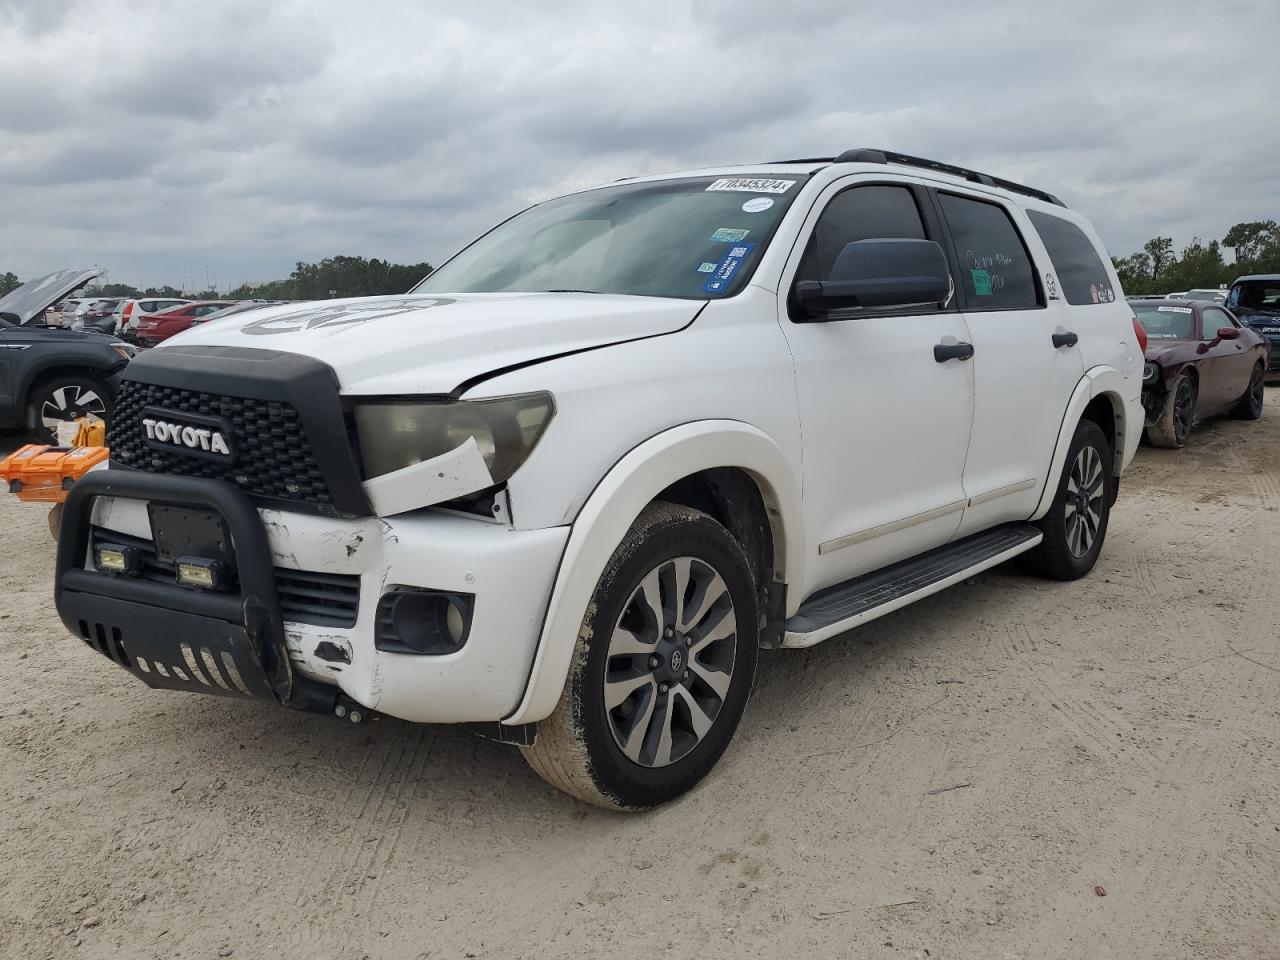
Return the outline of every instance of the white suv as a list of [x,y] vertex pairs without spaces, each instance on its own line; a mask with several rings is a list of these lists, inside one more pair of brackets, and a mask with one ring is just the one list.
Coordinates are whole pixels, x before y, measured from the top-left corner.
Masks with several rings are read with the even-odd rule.
[[731,740],[750,693],[759,647],[809,647],[1021,554],[1030,569],[1066,581],[1088,573],[1102,548],[1118,481],[1142,434],[1142,348],[1113,267],[1088,223],[1046,193],[959,168],[882,151],[852,150],[838,157],[632,179],[535,205],[468,246],[407,295],[269,307],[193,330],[135,360],[126,371],[110,435],[111,467],[78,483],[65,505],[56,594],[59,612],[73,633],[151,686],[273,700],[358,721],[373,710],[415,722],[465,723],[521,749],[549,782],[590,802],[636,810],[674,798],[706,775]]

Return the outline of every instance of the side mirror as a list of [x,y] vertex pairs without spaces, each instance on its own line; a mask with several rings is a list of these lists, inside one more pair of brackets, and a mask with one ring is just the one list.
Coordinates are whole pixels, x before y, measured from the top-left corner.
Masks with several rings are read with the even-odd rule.
[[17,326],[21,326],[21,319],[17,314],[9,312],[0,312],[0,326],[4,326],[8,325]]
[[1240,336],[1240,332],[1239,328],[1231,327],[1222,327],[1217,332],[1217,338],[1223,340],[1237,340]]
[[910,239],[867,239],[847,244],[836,259],[829,278],[824,281],[801,281],[795,284],[795,297],[810,320],[821,320],[834,310],[920,306],[936,304],[949,300],[953,289],[950,271],[941,247],[935,241]]

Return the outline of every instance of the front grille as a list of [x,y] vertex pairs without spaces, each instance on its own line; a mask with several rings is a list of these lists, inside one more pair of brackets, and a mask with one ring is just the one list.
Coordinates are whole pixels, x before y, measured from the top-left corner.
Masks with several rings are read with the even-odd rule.
[[[249,496],[272,501],[306,503],[322,509],[331,508],[334,501],[296,409],[288,403],[235,397],[125,380],[119,393],[107,439],[113,463],[148,472],[226,481],[239,485]],[[174,413],[223,418],[231,424],[235,459],[228,463],[148,446],[142,424],[142,410],[147,407],[157,407]]]
[[[274,572],[282,619],[286,621],[347,629],[355,626],[359,601],[359,576],[297,570],[275,567]],[[153,541],[94,526],[89,551],[97,544],[104,543],[136,548],[141,558],[141,565],[138,576],[142,579],[169,584],[175,583],[174,564],[157,556]]]

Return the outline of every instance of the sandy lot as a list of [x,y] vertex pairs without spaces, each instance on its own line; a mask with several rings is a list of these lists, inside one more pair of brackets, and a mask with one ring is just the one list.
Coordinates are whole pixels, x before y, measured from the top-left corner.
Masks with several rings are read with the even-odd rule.
[[0,608],[0,957],[478,958],[545,957],[1225,958],[1280,957],[1280,392],[1273,388],[1262,423],[1218,422],[1200,430],[1182,453],[1144,449],[1124,484],[1100,567],[1078,584],[1046,584],[1004,567],[811,651],[767,653],[743,727],[717,771],[684,801],[648,815],[615,815],[578,804],[546,787],[511,749],[451,730],[380,720],[360,729],[263,706],[149,690],[66,634],[51,610],[52,547],[42,510],[0,495],[0,552],[7,586]]

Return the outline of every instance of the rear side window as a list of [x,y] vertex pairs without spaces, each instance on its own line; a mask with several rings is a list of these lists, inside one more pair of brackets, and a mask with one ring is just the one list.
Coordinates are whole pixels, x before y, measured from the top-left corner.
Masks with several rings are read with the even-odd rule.
[[939,199],[954,241],[960,264],[960,282],[966,294],[968,308],[972,310],[1036,308],[1040,302],[1033,266],[1021,237],[1007,212],[997,204],[940,192]]
[[1028,210],[1028,216],[1044,244],[1054,267],[1064,297],[1070,305],[1083,305],[1112,302],[1116,297],[1106,269],[1093,244],[1079,227],[1067,220],[1037,211]]
[[796,280],[828,280],[836,260],[847,244],[866,239],[926,239],[925,229],[912,192],[903,186],[870,185],[851,188],[839,194],[831,200],[820,216],[796,274]]

